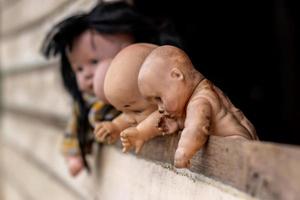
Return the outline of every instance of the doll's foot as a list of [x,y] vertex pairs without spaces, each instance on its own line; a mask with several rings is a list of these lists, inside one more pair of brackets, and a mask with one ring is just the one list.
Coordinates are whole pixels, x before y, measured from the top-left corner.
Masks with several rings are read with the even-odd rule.
[[176,168],[189,168],[190,166],[190,157],[189,159],[187,155],[184,150],[185,149],[179,148],[181,149],[177,149],[175,153],[174,164]]
[[123,150],[122,150],[124,153],[131,149],[133,146],[135,149],[135,153],[139,153],[144,143],[144,140],[140,138],[139,137],[139,131],[135,128],[137,127],[130,127],[121,132],[120,137],[121,137],[121,141],[123,146]]
[[78,175],[82,170],[84,167],[83,162],[80,156],[71,156],[66,158],[69,171],[70,174],[74,177]]

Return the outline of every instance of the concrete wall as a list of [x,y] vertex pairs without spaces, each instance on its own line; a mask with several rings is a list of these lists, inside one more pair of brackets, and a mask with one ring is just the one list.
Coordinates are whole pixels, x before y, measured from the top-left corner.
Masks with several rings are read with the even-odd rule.
[[41,42],[47,31],[54,23],[79,10],[85,10],[91,8],[97,1],[89,0],[1,0],[1,36],[0,40],[1,70],[1,88],[2,111],[0,139],[0,151],[1,155],[0,168],[0,199],[7,200],[61,199],[65,200],[84,199],[197,199],[222,199],[226,200],[245,199],[251,199],[250,197],[232,188],[198,174],[194,174],[186,170],[177,171],[164,164],[156,163],[138,158],[130,154],[122,154],[119,148],[106,146],[100,149],[90,160],[93,167],[93,172],[90,176],[85,172],[75,179],[70,177],[66,169],[64,161],[59,151],[59,147],[65,121],[69,113],[69,98],[62,88],[60,82],[57,65],[57,61],[45,61],[39,53]]

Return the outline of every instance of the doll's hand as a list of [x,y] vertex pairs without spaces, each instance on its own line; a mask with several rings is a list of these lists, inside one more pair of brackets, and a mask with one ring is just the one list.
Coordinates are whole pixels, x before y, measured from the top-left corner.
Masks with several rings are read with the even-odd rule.
[[123,152],[127,152],[132,147],[136,148],[135,149],[135,153],[139,153],[144,143],[144,141],[143,139],[139,137],[139,132],[136,127],[130,127],[121,132],[120,137],[121,135],[121,140],[123,147]]
[[162,132],[163,135],[168,134],[172,134],[179,130],[179,126],[176,121],[175,119],[170,118],[163,115],[162,115],[160,119],[158,121],[157,126],[160,132]]
[[98,123],[96,124],[94,132],[96,140],[100,142],[105,142],[105,141],[109,144],[111,144],[115,142],[119,137],[119,130],[117,126],[114,123],[110,122],[106,121],[108,122],[104,122]]
[[177,148],[177,149],[175,153],[174,164],[176,168],[189,168],[190,166],[190,159],[185,152],[186,151],[182,148]]
[[67,163],[69,172],[73,177],[77,176],[82,170],[84,167],[82,159],[80,156],[70,156],[66,158]]

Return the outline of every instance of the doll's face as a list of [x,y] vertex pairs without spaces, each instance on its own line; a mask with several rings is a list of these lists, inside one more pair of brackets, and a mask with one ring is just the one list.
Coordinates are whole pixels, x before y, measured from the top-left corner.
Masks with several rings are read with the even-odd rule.
[[125,96],[124,101],[120,101],[120,104],[116,104],[114,105],[117,109],[121,111],[132,119],[133,119],[138,123],[142,121],[153,112],[156,110],[157,110],[157,106],[155,104],[151,104],[147,101],[140,95],[135,97],[131,96],[129,97],[128,95],[124,94]]
[[[75,39],[73,43],[72,49],[68,51],[68,57],[73,71],[74,71],[76,78],[80,91],[85,93],[94,94],[93,89],[93,79],[96,67],[100,67],[104,69],[102,71],[104,74],[102,79],[104,79],[106,71],[109,65],[110,61],[120,50],[133,42],[132,38],[129,36],[121,34],[112,35],[100,34],[94,31],[88,30]],[[104,82],[104,80],[101,81]]]
[[95,96],[100,100],[106,103],[109,103],[104,93],[104,82],[106,73],[112,60],[111,59],[107,59],[103,61],[102,61],[97,68],[94,75],[93,85],[94,89]]
[[171,63],[166,63],[161,59],[149,59],[151,60],[146,60],[139,74],[138,81],[139,89],[142,95],[149,101],[157,104],[159,111],[164,114],[170,117],[170,118],[181,117],[184,115],[185,105],[187,100],[187,96],[185,91],[189,89],[186,86],[185,81],[174,73],[178,68],[166,67],[165,66]]
[[[130,116],[135,119],[139,122],[147,117],[152,112],[157,109],[157,106],[146,101],[139,92],[137,79],[140,68],[146,57],[151,51],[157,47],[156,45],[140,43],[132,45],[120,51],[112,61],[108,70],[106,74],[104,85],[104,89],[105,95],[107,99],[114,107]],[[99,84],[97,80],[94,85]]]

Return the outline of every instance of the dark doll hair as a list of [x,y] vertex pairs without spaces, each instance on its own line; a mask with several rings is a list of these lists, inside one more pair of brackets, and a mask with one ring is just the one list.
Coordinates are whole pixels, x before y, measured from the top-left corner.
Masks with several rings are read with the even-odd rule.
[[89,169],[85,158],[86,152],[85,148],[88,142],[87,132],[89,128],[88,117],[87,117],[89,109],[85,103],[77,84],[75,75],[71,68],[66,52],[67,47],[70,51],[74,40],[87,30],[94,30],[99,33],[114,34],[123,33],[133,35],[135,42],[146,42],[160,45],[167,44],[178,46],[180,46],[180,41],[175,32],[171,23],[167,21],[155,22],[143,16],[136,11],[134,7],[124,2],[115,2],[113,3],[100,3],[88,13],[78,14],[68,18],[55,25],[45,38],[42,48],[42,53],[48,58],[52,56],[60,55],[60,68],[64,86],[72,97],[79,105],[80,113],[78,127],[78,137],[82,158],[87,169]]

